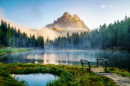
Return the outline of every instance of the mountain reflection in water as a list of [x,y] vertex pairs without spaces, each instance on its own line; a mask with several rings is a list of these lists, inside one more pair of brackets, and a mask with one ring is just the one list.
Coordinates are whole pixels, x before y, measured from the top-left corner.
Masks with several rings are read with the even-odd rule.
[[5,64],[12,63],[27,63],[32,64],[30,63],[41,64],[52,64],[59,65],[57,64],[72,65],[77,65],[81,64],[80,61],[80,59],[85,59],[91,62],[91,65],[96,65],[96,59],[99,58],[104,58],[108,60],[109,60],[108,66],[122,68],[122,69],[126,69],[130,70],[130,64],[129,66],[130,58],[130,53],[114,52],[97,51],[95,50],[96,51],[88,50],[53,50],[51,51],[35,51],[19,53],[4,55],[5,56],[0,56],[0,62],[7,63]]

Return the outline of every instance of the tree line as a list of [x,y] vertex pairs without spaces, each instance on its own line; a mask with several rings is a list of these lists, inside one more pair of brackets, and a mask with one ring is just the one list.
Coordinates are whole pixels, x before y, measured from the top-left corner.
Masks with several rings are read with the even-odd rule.
[[80,35],[77,31],[77,33],[73,33],[70,37],[69,33],[67,33],[67,37],[59,37],[54,40],[50,40],[48,37],[46,40],[46,44],[45,42],[46,47],[60,48],[69,49],[114,49],[129,50],[130,52],[130,17],[129,19],[126,15],[125,18],[125,19],[121,21],[115,21],[114,24],[109,24],[108,26],[105,24],[96,29],[95,29],[90,32],[81,32]]
[[31,35],[31,33],[29,38],[26,33],[20,33],[22,32],[18,29],[17,31],[16,28],[12,27],[10,27],[10,24],[8,24],[2,20],[1,19],[0,32],[0,47],[37,47],[44,48],[44,40],[42,36],[38,36],[36,39],[35,35]]

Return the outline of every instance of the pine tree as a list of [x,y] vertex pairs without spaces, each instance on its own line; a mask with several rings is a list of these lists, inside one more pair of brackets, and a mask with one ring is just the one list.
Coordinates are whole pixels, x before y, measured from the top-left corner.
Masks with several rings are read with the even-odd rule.
[[4,42],[7,47],[11,46],[11,33],[9,29],[8,30],[5,36],[4,41]]
[[13,36],[12,38],[11,42],[11,46],[15,47],[13,46],[15,46],[15,40]]

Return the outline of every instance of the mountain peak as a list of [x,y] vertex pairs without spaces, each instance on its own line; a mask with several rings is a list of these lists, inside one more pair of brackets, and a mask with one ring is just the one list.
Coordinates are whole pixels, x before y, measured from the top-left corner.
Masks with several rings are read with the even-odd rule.
[[73,28],[74,30],[74,28],[78,29],[76,28],[80,29],[84,29],[89,30],[89,29],[84,23],[78,16],[79,15],[74,14],[73,16],[71,15],[67,12],[64,13],[64,14],[55,21],[54,22],[53,24],[49,24],[45,26],[53,29],[56,28],[64,28],[62,29]]
[[73,17],[78,17],[78,15],[74,14]]
[[65,16],[71,15],[67,12],[66,12],[62,15]]
[[81,19],[77,16],[79,15],[74,14],[73,17],[75,20],[79,20]]

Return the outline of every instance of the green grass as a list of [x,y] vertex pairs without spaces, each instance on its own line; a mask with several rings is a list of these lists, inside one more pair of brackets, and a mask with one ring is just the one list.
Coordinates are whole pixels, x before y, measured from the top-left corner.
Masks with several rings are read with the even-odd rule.
[[107,70],[107,72],[120,74],[123,76],[127,76],[130,77],[130,72],[124,69],[119,69],[115,67],[108,67]]
[[[0,63],[0,86],[24,86],[26,83],[24,81],[20,82],[11,77],[10,78],[10,74],[23,74],[40,73],[49,73],[60,76],[60,78],[54,81],[50,82],[47,83],[48,86],[116,86],[115,82],[114,82],[108,78],[98,75],[97,75],[94,73],[88,70],[84,69],[80,66],[63,65],[48,65],[32,64],[24,64],[20,63],[6,64]],[[13,82],[12,84],[10,83]]]
[[30,51],[30,48],[13,48],[9,49],[0,49],[0,56],[10,53],[22,52],[29,51]]

